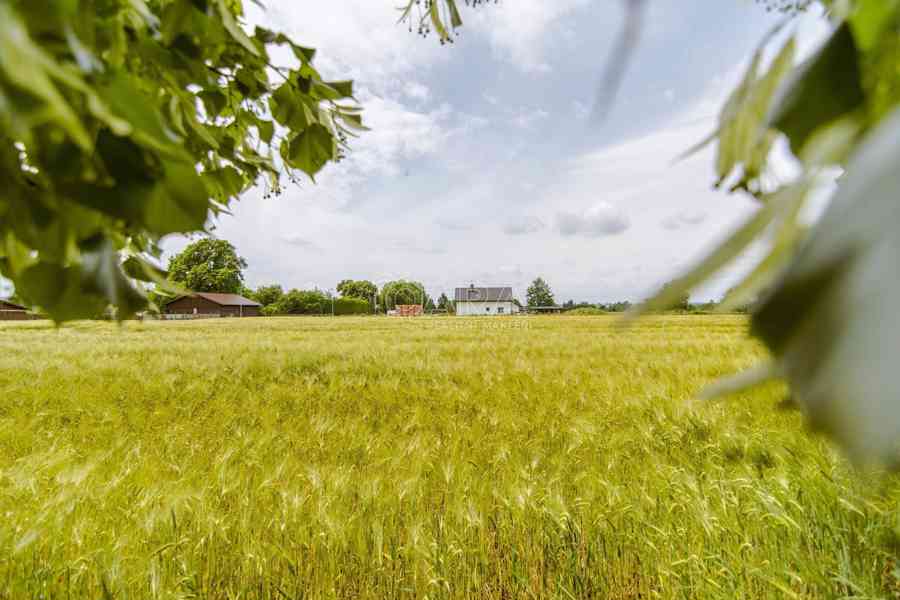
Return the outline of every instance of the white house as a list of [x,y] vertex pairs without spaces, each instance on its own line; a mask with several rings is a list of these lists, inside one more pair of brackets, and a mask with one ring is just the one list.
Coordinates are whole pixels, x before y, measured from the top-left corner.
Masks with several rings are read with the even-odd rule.
[[519,307],[513,302],[512,287],[477,287],[473,284],[468,287],[455,288],[455,299],[456,315],[461,316],[488,315],[509,315],[519,312]]

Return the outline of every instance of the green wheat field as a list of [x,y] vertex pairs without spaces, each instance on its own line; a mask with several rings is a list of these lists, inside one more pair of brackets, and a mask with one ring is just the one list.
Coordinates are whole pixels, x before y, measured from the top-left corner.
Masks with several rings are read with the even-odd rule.
[[703,385],[766,357],[761,347],[748,338],[743,316],[652,316],[623,331],[613,317],[429,318],[284,318],[114,324],[78,323],[58,329],[45,322],[0,324],[0,598],[307,599],[316,598],[887,598],[900,596],[898,481],[882,473],[856,471],[824,440],[805,430],[799,414],[779,408],[787,391],[778,384],[710,403],[691,402]]

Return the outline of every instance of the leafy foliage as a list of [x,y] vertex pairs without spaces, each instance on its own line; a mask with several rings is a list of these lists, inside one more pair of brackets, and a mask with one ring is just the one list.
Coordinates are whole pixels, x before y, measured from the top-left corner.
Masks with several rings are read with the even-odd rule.
[[[669,307],[678,310],[689,310],[690,306],[690,295],[686,290],[681,289],[671,292],[677,294],[675,301],[671,302]],[[674,288],[674,284],[671,282],[664,285],[660,293],[665,294],[669,294],[669,289]]]
[[380,305],[386,310],[393,310],[397,305],[416,304],[423,304],[427,295],[423,283],[403,280],[397,280],[385,283],[380,292]]
[[377,293],[378,289],[376,285],[370,281],[366,280],[352,280],[346,279],[339,282],[336,287],[337,292],[343,297],[363,299],[371,303]]
[[527,289],[526,294],[527,306],[532,307],[539,307],[554,306],[555,302],[554,297],[550,288],[546,281],[542,278],[538,276],[530,285]]
[[202,292],[241,293],[243,286],[243,270],[247,265],[246,261],[236,253],[235,248],[225,240],[204,238],[190,244],[180,253],[169,261],[169,278],[189,291]]
[[334,299],[334,315],[353,315],[370,314],[372,310],[371,305],[371,301],[365,299],[352,297],[343,297]]
[[[759,297],[753,313],[753,331],[773,350],[775,364],[721,385],[724,391],[780,374],[792,384],[792,398],[815,426],[831,434],[860,461],[875,459],[897,465],[900,436],[900,408],[895,401],[896,380],[893,365],[900,325],[895,308],[900,299],[895,270],[899,247],[900,217],[895,200],[900,192],[900,145],[900,1],[858,0],[851,2],[823,2],[836,28],[822,48],[803,64],[796,64],[792,37],[763,73],[761,47],[746,75],[721,112],[718,129],[706,142],[717,141],[717,183],[753,194],[761,203],[760,210],[697,266],[638,310],[670,306],[683,294],[728,265],[754,241],[768,245],[768,253],[744,281],[735,287],[719,306],[719,311],[738,308]],[[801,219],[803,205],[834,166],[844,170],[835,195],[824,217],[810,229]],[[783,135],[803,167],[799,177],[783,182],[773,173],[769,161],[773,142]]]
[[305,314],[323,314],[326,312],[330,312],[331,300],[325,293],[318,290],[301,290],[293,289],[286,293],[276,302],[266,307],[265,314],[292,314],[296,315]]
[[[0,2],[0,174],[5,184],[0,196],[0,274],[14,282],[19,296],[59,320],[91,315],[112,303],[123,317],[143,308],[147,300],[133,279],[160,283],[162,278],[150,259],[159,254],[157,243],[162,235],[204,230],[209,218],[221,212],[244,189],[264,177],[270,192],[280,191],[279,173],[300,171],[312,178],[328,162],[339,159],[349,135],[363,127],[350,82],[325,82],[312,65],[315,52],[278,33],[259,28],[250,34],[241,24],[241,0],[105,0],[101,2],[34,2],[4,0]],[[293,68],[271,65],[268,48],[288,45],[297,61]]]
[[284,293],[282,286],[277,284],[270,284],[272,285],[261,286],[248,297],[251,297],[265,307],[278,302],[283,297]]
[[629,301],[618,301],[613,303],[598,304],[598,307],[605,311],[610,312],[626,312],[632,308],[632,303]]

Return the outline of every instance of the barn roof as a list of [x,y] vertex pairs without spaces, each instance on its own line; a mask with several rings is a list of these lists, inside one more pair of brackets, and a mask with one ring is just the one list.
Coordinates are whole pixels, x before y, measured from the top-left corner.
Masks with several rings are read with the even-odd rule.
[[459,287],[455,289],[455,301],[460,302],[482,302],[513,301],[512,287],[478,287],[471,285],[468,287]]
[[27,310],[27,308],[23,306],[16,304],[4,299],[0,299],[0,309],[11,310]]
[[252,306],[257,307],[262,305],[254,301],[237,294],[221,293],[196,293],[196,295],[223,306]]
[[[261,304],[237,294],[225,293],[216,293],[198,292],[190,295],[203,298],[221,306],[242,306],[259,307]],[[184,296],[179,296],[165,303],[168,304]]]

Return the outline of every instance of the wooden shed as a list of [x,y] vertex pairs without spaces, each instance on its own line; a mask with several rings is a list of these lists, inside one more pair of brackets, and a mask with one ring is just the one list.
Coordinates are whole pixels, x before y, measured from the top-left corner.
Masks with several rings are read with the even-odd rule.
[[216,315],[224,317],[243,317],[260,316],[261,304],[237,294],[223,293],[199,293],[181,296],[170,301],[164,305],[163,310],[164,314],[193,315]]
[[4,300],[0,299],[0,320],[31,320],[37,318],[39,318],[29,312],[26,307]]

